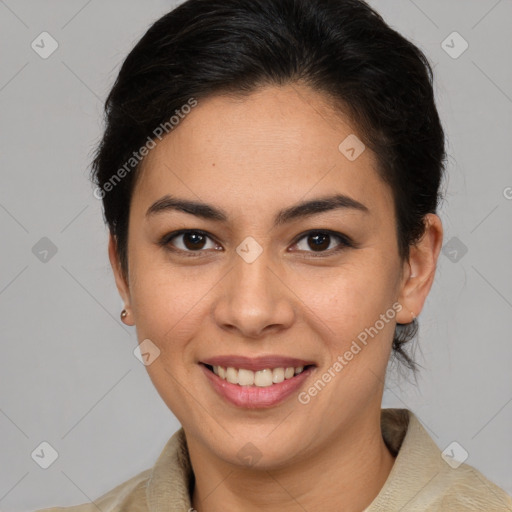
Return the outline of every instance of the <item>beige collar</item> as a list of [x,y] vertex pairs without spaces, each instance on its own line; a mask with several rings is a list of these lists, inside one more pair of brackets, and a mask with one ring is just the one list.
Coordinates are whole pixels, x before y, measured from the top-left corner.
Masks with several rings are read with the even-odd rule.
[[[381,409],[381,427],[383,438],[389,448],[396,456],[392,469],[382,489],[370,505],[364,512],[377,512],[385,510],[424,511],[439,503],[458,506],[460,499],[476,499],[468,496],[469,491],[488,503],[497,499],[498,507],[507,499],[502,490],[490,482],[471,466],[463,464],[456,469],[452,468],[442,458],[441,451],[414,414],[406,409]],[[147,503],[149,512],[188,511],[191,507],[191,492],[194,480],[184,432],[181,427],[168,441],[152,470],[146,490]]]

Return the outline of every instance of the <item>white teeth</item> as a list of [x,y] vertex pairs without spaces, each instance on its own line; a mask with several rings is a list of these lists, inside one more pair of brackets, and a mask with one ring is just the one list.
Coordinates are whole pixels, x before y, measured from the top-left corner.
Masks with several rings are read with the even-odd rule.
[[283,368],[283,367],[271,369],[271,368],[260,370],[255,372],[247,369],[238,369],[231,367],[226,368],[219,366],[213,366],[213,372],[222,379],[227,381],[233,384],[237,384],[241,386],[250,386],[254,385],[260,387],[266,387],[283,382],[285,379],[289,379],[303,372],[304,366]]
[[261,387],[267,387],[273,384],[272,380],[273,376],[273,370],[269,369],[260,370],[255,372],[250,372],[254,374],[254,385]]
[[231,383],[236,384],[238,384],[238,371],[232,367],[228,367],[226,371],[226,380]]
[[285,379],[285,373],[284,368],[277,368],[273,370],[273,375],[272,379],[273,383],[279,383],[284,381]]
[[252,371],[244,369],[240,369],[239,371],[238,369],[238,384],[241,385],[253,385],[255,382],[255,375]]
[[285,369],[285,374],[284,372],[285,379],[289,379],[293,377],[295,373],[295,368],[293,367],[289,367]]

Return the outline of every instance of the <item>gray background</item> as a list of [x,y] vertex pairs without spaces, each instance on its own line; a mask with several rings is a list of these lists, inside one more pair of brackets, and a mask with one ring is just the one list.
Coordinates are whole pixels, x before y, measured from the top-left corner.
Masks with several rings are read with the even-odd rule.
[[[0,509],[8,512],[87,502],[152,465],[169,437],[180,426],[151,384],[143,365],[134,357],[135,331],[119,322],[120,302],[107,258],[107,238],[100,207],[87,180],[88,166],[102,128],[102,103],[126,54],[150,24],[176,4],[170,1],[72,0],[0,0],[0,33],[2,56],[0,71],[1,134],[0,141],[0,222],[1,232],[0,303],[2,356],[0,360]],[[390,372],[382,406],[412,408],[442,450],[455,440],[469,452],[468,462],[512,495],[512,346],[510,339],[512,312],[512,243],[511,230],[512,194],[512,117],[511,0],[371,1],[390,24],[425,50],[435,68],[437,101],[448,138],[449,161],[446,200],[440,211],[446,233],[434,286],[420,317],[419,362],[424,366],[417,387]],[[58,459],[47,469],[40,468],[30,455],[45,440],[58,451]],[[43,30],[49,32],[60,46],[44,60],[30,46]],[[447,54],[440,44],[455,30],[470,44],[457,59]],[[54,256],[31,250],[45,236],[58,248]],[[461,40],[448,41],[457,51]]]

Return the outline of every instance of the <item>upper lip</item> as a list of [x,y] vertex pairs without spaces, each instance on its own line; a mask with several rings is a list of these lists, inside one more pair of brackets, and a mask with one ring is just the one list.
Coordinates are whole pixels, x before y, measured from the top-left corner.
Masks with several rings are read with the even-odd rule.
[[226,368],[230,367],[240,369],[245,369],[255,371],[271,368],[302,367],[310,365],[314,365],[314,362],[291,357],[270,355],[266,356],[261,356],[252,358],[244,356],[230,355],[224,356],[216,356],[200,361],[204,364],[212,366],[220,366]]

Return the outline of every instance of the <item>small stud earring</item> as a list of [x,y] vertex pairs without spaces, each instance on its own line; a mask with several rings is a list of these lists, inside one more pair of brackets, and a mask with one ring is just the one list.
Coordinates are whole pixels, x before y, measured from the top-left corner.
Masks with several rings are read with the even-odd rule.
[[120,315],[121,320],[124,320],[128,314],[126,310],[127,309],[123,309]]

